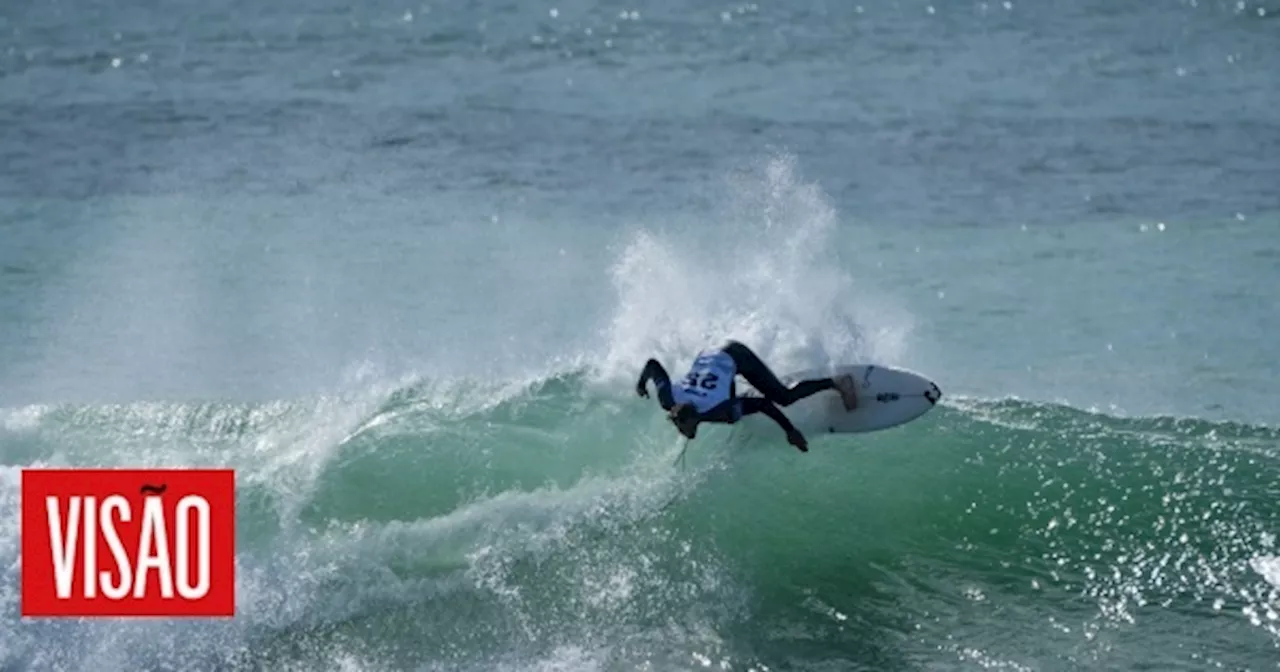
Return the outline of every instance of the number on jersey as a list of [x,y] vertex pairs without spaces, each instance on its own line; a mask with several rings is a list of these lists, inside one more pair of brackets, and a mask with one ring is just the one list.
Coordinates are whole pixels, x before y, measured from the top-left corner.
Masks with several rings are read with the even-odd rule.
[[714,390],[718,385],[719,377],[715,372],[707,371],[695,371],[689,373],[682,381],[682,387],[688,389],[692,389],[700,388],[706,390]]

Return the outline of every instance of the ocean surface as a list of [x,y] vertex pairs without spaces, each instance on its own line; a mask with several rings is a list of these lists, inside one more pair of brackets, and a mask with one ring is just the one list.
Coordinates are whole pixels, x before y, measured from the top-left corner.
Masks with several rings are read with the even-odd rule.
[[[996,2],[400,1],[9,0],[0,4],[0,670],[388,670],[457,671],[770,670],[1280,670],[1280,66],[1280,4],[1250,0],[1019,0]],[[24,466],[233,466],[238,472],[238,614],[233,620],[24,620],[19,617],[19,474]],[[679,466],[680,439],[633,383],[649,356],[680,373],[698,349],[728,337],[747,342],[780,373],[849,362],[905,367],[938,381],[944,402],[919,420],[881,433],[815,437],[802,455],[767,421],[704,429]]]

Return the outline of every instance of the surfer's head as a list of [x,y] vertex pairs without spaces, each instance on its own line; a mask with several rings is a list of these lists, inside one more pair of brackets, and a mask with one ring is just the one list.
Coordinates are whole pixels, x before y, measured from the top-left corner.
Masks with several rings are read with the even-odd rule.
[[674,404],[668,412],[668,419],[675,425],[682,435],[690,439],[695,438],[697,426],[699,421],[699,415],[696,409],[692,404],[684,403]]

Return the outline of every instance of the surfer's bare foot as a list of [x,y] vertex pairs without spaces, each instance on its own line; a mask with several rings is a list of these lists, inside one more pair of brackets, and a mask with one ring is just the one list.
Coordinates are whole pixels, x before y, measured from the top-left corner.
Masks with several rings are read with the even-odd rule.
[[850,411],[854,410],[857,405],[856,386],[852,376],[847,374],[839,376],[833,378],[833,383],[836,389],[841,395],[845,408]]

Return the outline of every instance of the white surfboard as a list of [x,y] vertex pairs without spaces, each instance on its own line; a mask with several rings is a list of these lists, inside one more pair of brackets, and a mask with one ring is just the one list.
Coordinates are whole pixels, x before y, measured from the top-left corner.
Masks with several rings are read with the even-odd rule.
[[[914,372],[880,365],[845,365],[832,368],[801,371],[780,378],[784,384],[791,385],[801,380],[851,374],[856,384],[858,404],[854,410],[846,411],[838,392],[824,391],[780,409],[806,437],[826,433],[861,433],[888,429],[911,421],[927,413],[943,395],[935,383]],[[760,396],[755,390],[747,389],[743,395]]]

